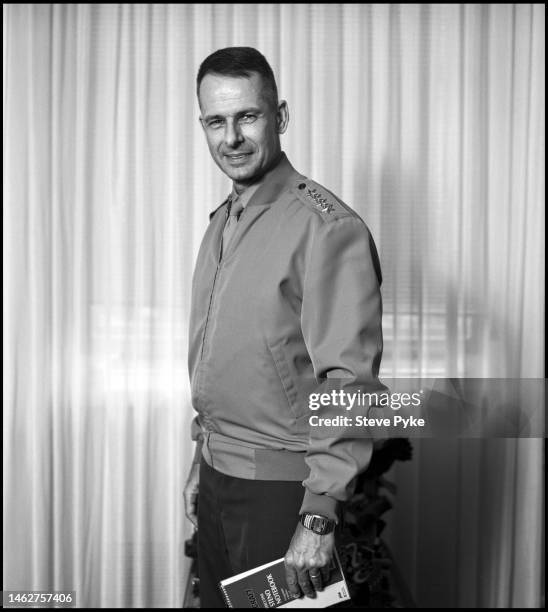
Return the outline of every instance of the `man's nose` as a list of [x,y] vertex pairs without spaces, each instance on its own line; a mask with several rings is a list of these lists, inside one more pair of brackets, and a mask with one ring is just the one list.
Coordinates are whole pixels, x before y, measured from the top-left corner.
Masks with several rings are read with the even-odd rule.
[[227,121],[226,125],[225,134],[225,141],[228,146],[232,148],[237,146],[243,142],[243,136],[241,132],[240,127],[237,122],[233,122]]

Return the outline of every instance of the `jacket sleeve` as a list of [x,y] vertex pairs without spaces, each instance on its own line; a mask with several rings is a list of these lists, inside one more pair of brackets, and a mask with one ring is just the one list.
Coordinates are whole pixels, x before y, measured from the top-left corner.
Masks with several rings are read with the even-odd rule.
[[[342,389],[345,393],[380,392],[385,388],[378,378],[382,349],[382,307],[380,289],[381,278],[378,258],[374,243],[367,227],[359,217],[347,216],[324,223],[314,237],[306,265],[301,316],[301,326],[318,385],[314,391],[320,394]],[[305,459],[311,472],[303,484],[306,490],[300,512],[310,512],[327,516],[336,520],[338,502],[345,501],[353,494],[356,476],[368,466],[372,452],[373,441],[364,430],[357,431],[354,427],[310,427],[309,445]],[[358,414],[366,414],[368,407],[354,408],[350,411],[338,410],[340,414],[349,415],[353,418]]]

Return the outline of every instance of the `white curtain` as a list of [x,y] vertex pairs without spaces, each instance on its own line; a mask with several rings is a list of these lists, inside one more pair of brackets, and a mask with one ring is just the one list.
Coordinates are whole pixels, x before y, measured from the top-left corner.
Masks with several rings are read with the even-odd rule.
[[[199,63],[213,50],[230,45],[255,45],[271,61],[292,118],[282,145],[296,168],[330,188],[363,216],[377,241],[383,267],[385,349],[383,377],[543,377],[544,350],[544,5],[290,5],[6,4],[4,11],[4,589],[75,590],[80,607],[176,607],[182,604],[189,563],[182,546],[191,533],[181,495],[192,451],[189,439],[190,406],[186,357],[190,283],[195,255],[212,210],[230,187],[211,160],[199,127],[194,81]],[[393,477],[399,486],[388,538],[415,600],[422,606],[539,607],[542,569],[542,440],[416,442],[413,462],[396,466]]]

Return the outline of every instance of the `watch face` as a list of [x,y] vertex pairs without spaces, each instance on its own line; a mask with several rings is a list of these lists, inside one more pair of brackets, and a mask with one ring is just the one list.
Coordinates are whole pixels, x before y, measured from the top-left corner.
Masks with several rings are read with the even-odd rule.
[[303,525],[307,528],[320,535],[323,535],[329,533],[333,530],[334,526],[334,521],[329,520],[328,518],[317,515],[309,514],[306,513],[301,516],[301,521]]
[[314,531],[319,534],[324,534],[326,530],[327,526],[327,521],[324,519],[319,517],[315,517],[312,526],[313,531]]

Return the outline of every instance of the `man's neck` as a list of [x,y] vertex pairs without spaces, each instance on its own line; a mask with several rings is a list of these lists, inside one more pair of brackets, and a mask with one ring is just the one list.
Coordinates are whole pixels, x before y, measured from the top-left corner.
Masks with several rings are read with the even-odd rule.
[[249,188],[261,182],[265,176],[269,172],[278,165],[281,160],[284,152],[280,150],[279,154],[277,156],[274,160],[265,170],[259,177],[255,177],[251,182],[240,183],[233,181],[233,189],[235,193],[239,196],[240,195]]
[[254,183],[245,183],[245,184],[233,182],[233,190],[238,196],[240,195]]

